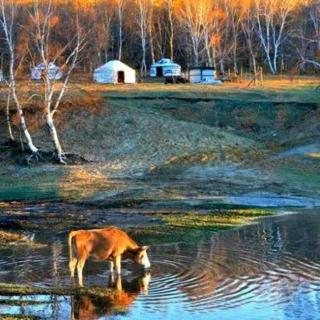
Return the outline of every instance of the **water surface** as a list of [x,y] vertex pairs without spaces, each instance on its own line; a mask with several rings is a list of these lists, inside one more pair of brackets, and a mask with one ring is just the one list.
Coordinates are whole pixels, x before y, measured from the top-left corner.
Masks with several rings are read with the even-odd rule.
[[[151,275],[145,275],[130,263],[123,263],[124,273],[121,280],[122,290],[119,290],[119,279],[110,281],[106,263],[89,262],[85,268],[85,285],[90,286],[112,286],[117,289],[115,294],[108,298],[100,298],[87,295],[71,297],[67,296],[55,297],[44,295],[22,298],[34,302],[23,306],[3,301],[9,298],[0,296],[0,313],[28,314],[50,319],[69,319],[73,318],[93,319],[219,319],[320,319],[320,211],[300,211],[296,214],[261,220],[258,224],[230,231],[214,234],[210,239],[194,244],[161,245],[152,247],[150,257],[153,265]],[[67,271],[67,250],[64,236],[54,236],[50,241],[49,247],[37,250],[22,248],[1,249],[0,254],[0,282],[13,282],[41,286],[70,286]],[[21,297],[13,296],[11,300],[21,300]]]

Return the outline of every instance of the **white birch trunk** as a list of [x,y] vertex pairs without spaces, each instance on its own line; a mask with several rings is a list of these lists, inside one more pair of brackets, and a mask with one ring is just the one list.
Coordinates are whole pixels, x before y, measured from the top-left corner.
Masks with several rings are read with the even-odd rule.
[[168,19],[169,23],[169,30],[168,34],[169,40],[169,48],[170,58],[173,62],[174,58],[174,35],[173,16],[173,0],[167,0]]
[[46,115],[46,121],[49,132],[50,135],[53,142],[57,158],[60,163],[65,163],[64,160],[64,156],[62,148],[60,142],[54,122],[52,116],[50,112],[47,112]]
[[12,143],[15,140],[13,135],[11,123],[10,113],[10,109],[11,93],[11,89],[9,86],[8,92],[6,108],[6,118],[8,133],[9,139]]
[[123,16],[124,4],[124,0],[118,0],[117,4],[117,8],[119,27],[119,45],[118,56],[118,60],[120,60],[121,62],[122,56],[123,38]]
[[7,16],[5,10],[6,5],[4,0],[1,0],[0,5],[1,3],[1,24],[4,34],[6,43],[8,47],[9,51],[9,89],[11,92],[13,99],[15,103],[20,122],[20,126],[27,143],[29,150],[34,154],[38,154],[38,148],[36,148],[34,144],[31,136],[28,130],[23,112],[22,107],[18,98],[16,90],[15,77],[14,67],[15,61],[15,55],[13,37],[14,16],[15,12],[14,11],[14,6],[12,2],[10,5],[10,16],[8,22]]

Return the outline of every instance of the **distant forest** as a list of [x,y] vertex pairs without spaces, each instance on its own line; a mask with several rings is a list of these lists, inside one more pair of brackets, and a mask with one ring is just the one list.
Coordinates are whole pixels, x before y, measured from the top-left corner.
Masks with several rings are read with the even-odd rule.
[[[161,58],[171,58],[185,69],[192,66],[215,66],[219,72],[229,71],[238,73],[241,69],[254,72],[260,65],[267,73],[278,74],[282,72],[295,74],[302,73],[312,74],[320,71],[320,0],[88,0],[42,0],[12,0],[1,0],[5,11],[11,4],[15,5],[13,31],[19,74],[24,74],[41,60],[38,55],[39,50],[35,50],[33,38],[36,33],[32,32],[33,24],[29,14],[35,4],[40,7],[39,13],[45,15],[49,3],[54,9],[50,15],[50,45],[49,52],[52,57],[58,56],[57,63],[63,65],[68,54],[67,48],[79,25],[86,36],[84,47],[81,52],[81,58],[77,66],[78,72],[91,72],[95,68],[108,60],[119,59],[140,71],[142,77],[146,75],[151,63]],[[1,66],[5,74],[8,67],[8,49],[2,35],[0,44]]]

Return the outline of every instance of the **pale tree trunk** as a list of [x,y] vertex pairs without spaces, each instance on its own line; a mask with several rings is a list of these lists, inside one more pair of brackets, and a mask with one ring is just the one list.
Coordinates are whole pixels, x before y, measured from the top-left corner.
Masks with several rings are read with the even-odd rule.
[[212,58],[211,49],[210,38],[210,34],[208,30],[206,30],[204,38],[205,50],[209,66],[213,65],[212,64]]
[[318,0],[309,8],[308,17],[309,17],[308,21],[310,26],[312,26],[312,32],[308,29],[306,33],[300,32],[302,33],[301,38],[306,41],[306,46],[313,46],[314,48],[313,55],[308,54],[305,52],[301,52],[300,48],[297,48],[297,50],[301,60],[300,67],[306,64],[312,65],[316,68],[320,68],[320,0]]
[[148,29],[149,39],[150,47],[151,59],[152,63],[155,63],[155,54],[154,50],[153,33],[153,0],[150,0],[150,8],[148,16],[148,22],[147,20],[148,25]]
[[257,83],[257,73],[256,56],[254,48],[254,34],[255,30],[254,19],[251,12],[250,8],[246,8],[247,11],[245,12],[241,21],[241,24],[244,36],[248,49],[250,56],[251,64],[253,71],[252,69],[254,79],[253,80],[255,86]]
[[[20,122],[20,126],[27,143],[29,149],[36,158],[38,153],[38,149],[34,144],[31,136],[28,130],[22,107],[18,98],[16,90],[15,75],[14,67],[15,63],[15,51],[13,39],[13,30],[14,24],[15,8],[13,2],[9,3],[1,0],[1,24],[3,31],[6,43],[8,47],[9,51],[9,81],[8,85],[9,89],[9,94],[12,95],[17,111],[19,118]],[[6,2],[10,11],[7,18],[6,10]]]
[[199,52],[198,47],[195,43],[193,46],[194,60],[194,62],[195,66],[199,66]]
[[156,22],[157,28],[155,28],[154,33],[157,35],[155,39],[155,59],[157,59],[157,57],[163,58],[166,56],[167,48],[167,38],[166,40],[167,32],[169,32],[165,29],[163,29],[163,25],[161,20],[161,16],[159,14],[157,17],[157,24]]
[[223,59],[220,59],[219,61],[220,71],[223,75],[225,72],[224,63]]
[[287,22],[288,16],[295,6],[295,2],[290,0],[286,2],[282,1],[281,5],[274,7],[274,1],[270,0],[255,0],[255,6],[257,25],[257,33],[265,53],[269,68],[272,74],[278,73],[278,68],[279,50],[284,40],[285,36],[285,27]]
[[137,23],[139,27],[141,43],[142,55],[141,61],[140,74],[142,78],[146,75],[147,71],[146,60],[147,37],[148,29],[147,23],[148,9],[148,0],[137,0],[138,10],[138,17]]
[[[76,18],[76,25],[77,27],[76,34],[53,59],[50,53],[51,33],[50,17],[54,14],[50,1],[45,9],[46,15],[42,16],[40,12],[39,2],[37,0],[33,14],[29,12],[31,20],[34,22],[35,31],[33,38],[35,42],[35,46],[38,50],[38,53],[44,66],[44,74],[43,78],[44,82],[44,104],[46,112],[46,121],[49,132],[55,151],[58,162],[65,164],[65,158],[54,122],[54,116],[59,106],[67,88],[71,74],[75,67],[78,61],[79,54],[83,48],[84,44],[84,38],[81,33],[78,16]],[[71,48],[71,51],[65,61],[65,66],[68,70],[61,88],[56,90],[56,77],[50,78],[49,69],[50,62],[55,63],[58,58],[61,57],[65,50]],[[55,93],[58,93],[55,102],[52,100]]]
[[168,0],[166,1],[167,5],[168,15],[169,26],[168,30],[169,44],[169,50],[170,58],[173,62],[174,58],[174,33],[173,14],[173,0]]
[[49,132],[50,135],[54,145],[58,160],[61,162],[65,162],[64,161],[63,157],[64,155],[60,142],[55,125],[51,113],[47,111],[46,116],[46,121]]
[[119,15],[119,45],[118,60],[121,60],[122,58],[122,43],[123,41],[122,36],[123,38],[122,33],[122,15]]
[[119,45],[118,56],[118,60],[121,60],[122,58],[123,37],[123,22],[124,4],[124,0],[118,0],[117,3],[117,10],[119,26]]
[[232,53],[233,69],[236,74],[239,72],[237,59],[238,59],[237,53],[238,49],[238,45],[239,27],[240,26],[239,9],[234,3],[233,0],[225,0],[225,9],[228,15],[231,26],[231,36],[233,44],[232,45]]
[[142,44],[142,54],[141,67],[140,71],[141,75],[141,77],[144,77],[145,76],[147,72],[146,59],[146,40],[147,39],[143,38],[140,40],[142,41],[141,46]]
[[9,86],[8,92],[6,108],[6,118],[8,133],[9,139],[12,143],[15,140],[13,135],[11,123],[10,112],[10,104],[12,93],[11,94],[11,89]]

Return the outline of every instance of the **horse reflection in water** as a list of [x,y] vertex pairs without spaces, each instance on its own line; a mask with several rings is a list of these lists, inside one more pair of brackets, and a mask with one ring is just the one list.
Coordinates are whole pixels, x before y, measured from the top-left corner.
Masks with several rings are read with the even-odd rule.
[[150,273],[145,273],[144,275],[129,282],[122,283],[121,275],[114,276],[113,274],[110,274],[108,288],[113,289],[109,296],[102,297],[86,294],[74,296],[72,299],[71,320],[91,320],[109,316],[115,313],[120,313],[127,312],[132,304],[137,298],[140,293],[147,294],[151,277]]

